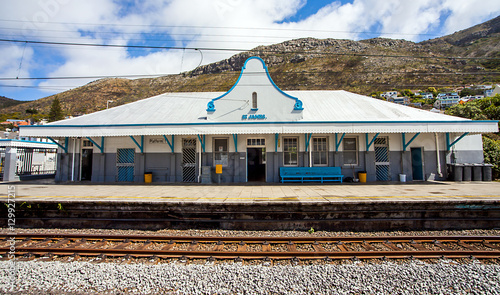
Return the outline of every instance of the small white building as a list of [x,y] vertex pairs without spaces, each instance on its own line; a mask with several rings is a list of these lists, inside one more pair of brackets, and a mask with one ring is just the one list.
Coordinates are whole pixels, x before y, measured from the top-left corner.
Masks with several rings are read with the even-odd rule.
[[353,176],[356,171],[366,171],[368,181],[380,181],[397,180],[400,173],[406,174],[408,180],[424,180],[434,175],[438,179],[446,178],[446,163],[483,163],[481,132],[498,132],[497,121],[476,121],[434,113],[400,105],[344,91],[282,91],[274,84],[262,59],[252,56],[245,63],[236,84],[228,92],[207,92],[167,93],[83,116],[39,126],[21,127],[21,136],[47,137],[59,144],[59,159],[56,181],[89,180],[96,182],[144,182],[144,173],[152,173],[152,182],[195,182],[215,180],[215,165],[222,165],[221,182],[238,183],[251,181],[280,182],[279,167],[337,166],[341,168],[343,176]]
[[57,166],[57,152],[56,154],[57,145],[51,142],[46,142],[12,139],[0,139],[0,179],[4,181],[15,181],[21,178],[36,177],[40,177],[55,174]]

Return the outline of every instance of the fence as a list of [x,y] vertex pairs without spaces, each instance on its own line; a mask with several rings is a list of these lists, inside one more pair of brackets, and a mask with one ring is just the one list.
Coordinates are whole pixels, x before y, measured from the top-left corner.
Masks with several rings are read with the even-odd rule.
[[39,175],[55,174],[56,170],[57,158],[57,149],[35,148],[25,148],[17,147],[17,165],[16,173],[18,176]]

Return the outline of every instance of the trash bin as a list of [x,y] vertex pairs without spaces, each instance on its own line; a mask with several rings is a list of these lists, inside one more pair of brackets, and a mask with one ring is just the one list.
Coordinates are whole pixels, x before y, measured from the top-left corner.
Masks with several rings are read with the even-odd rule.
[[482,173],[483,165],[481,164],[473,164],[472,169],[472,180],[475,181],[482,181]]
[[453,180],[457,182],[461,182],[463,179],[463,171],[464,165],[462,164],[456,164],[454,165],[453,166]]
[[363,171],[362,172],[358,172],[358,174],[359,182],[364,183],[366,183],[367,177],[367,173]]
[[399,174],[400,183],[401,182],[406,182],[406,174]]
[[463,164],[463,181],[471,181],[472,179],[472,164]]
[[482,173],[483,181],[492,181],[492,169],[493,165],[491,164],[483,164],[483,168]]
[[147,183],[152,183],[152,172],[145,172],[144,175],[144,182]]

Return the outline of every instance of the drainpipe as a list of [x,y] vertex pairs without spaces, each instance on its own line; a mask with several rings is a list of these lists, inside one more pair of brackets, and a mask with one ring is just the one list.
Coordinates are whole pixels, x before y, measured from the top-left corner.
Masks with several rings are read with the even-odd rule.
[[438,134],[435,131],[434,135],[435,134],[436,154],[437,162],[437,172],[440,177],[444,177],[443,176],[441,169],[440,159],[439,148]]
[[311,147],[309,144],[309,167],[312,167],[312,154]]
[[71,180],[73,183],[74,179],[75,165],[75,161],[76,145],[76,138],[73,138],[73,148],[72,165],[72,169]]
[[[199,148],[199,168],[198,183],[202,182],[201,181],[202,162],[202,147],[200,143]],[[201,144],[201,141],[200,142]]]

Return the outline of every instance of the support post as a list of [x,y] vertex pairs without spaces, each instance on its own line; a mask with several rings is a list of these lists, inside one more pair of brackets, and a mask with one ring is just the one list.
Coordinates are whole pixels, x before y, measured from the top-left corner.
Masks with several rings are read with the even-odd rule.
[[141,135],[141,143],[139,144],[133,136],[130,136],[130,137],[139,148],[141,152],[141,154],[144,153],[144,135]]
[[456,144],[459,141],[469,134],[469,132],[466,132],[452,142],[450,144],[450,137],[449,133],[446,133],[446,139],[447,151],[450,151],[452,146]]
[[171,149],[171,152],[174,153],[174,135],[171,135],[171,141],[169,141],[167,137],[164,134],[163,136],[164,138],[167,143]]
[[199,136],[201,135],[197,135],[200,142],[202,148],[202,152],[205,153],[205,146],[206,140],[205,135]]
[[406,143],[406,134],[404,133],[402,133],[402,137],[403,151],[406,151],[407,147],[417,138],[420,133],[421,132],[417,133],[410,139],[408,143]]
[[375,135],[370,142],[368,142],[369,138],[368,140],[368,133],[365,133],[366,150],[367,153],[369,150],[369,149],[374,142],[376,138],[377,138],[380,133],[376,133]]
[[104,137],[101,137],[101,145],[99,145],[90,137],[85,137],[90,141],[99,149],[101,153],[104,153]]
[[48,139],[57,145],[62,149],[63,149],[65,153],[68,153],[68,142],[69,140],[67,136],[65,139],[65,144],[63,145],[59,144],[57,141],[50,137],[47,137]]
[[338,137],[337,133],[335,133],[335,150],[337,153],[339,148],[341,144],[341,142],[342,142],[344,138],[346,133],[343,133],[339,141],[337,141]]
[[238,153],[238,145],[237,147],[238,141],[238,134],[233,134],[232,137],[233,135],[233,139],[235,147],[235,152]]
[[308,152],[309,150],[310,141],[312,136],[312,133],[306,133],[305,136],[305,151]]
[[275,152],[277,153],[279,141],[279,135],[277,132],[275,135]]

